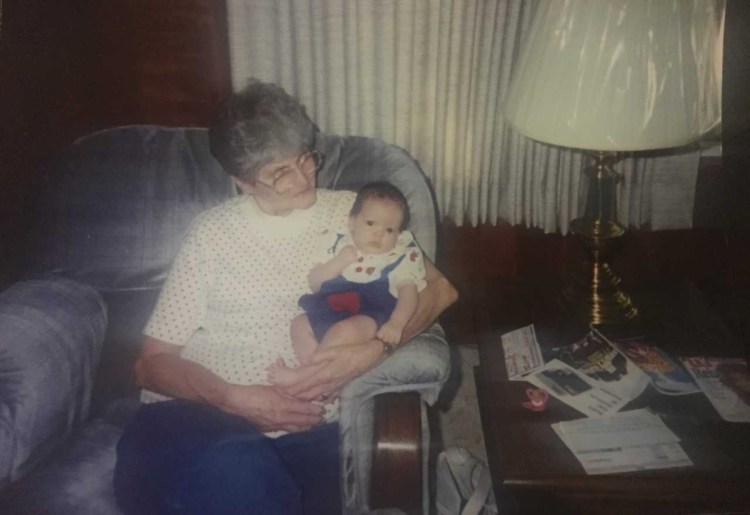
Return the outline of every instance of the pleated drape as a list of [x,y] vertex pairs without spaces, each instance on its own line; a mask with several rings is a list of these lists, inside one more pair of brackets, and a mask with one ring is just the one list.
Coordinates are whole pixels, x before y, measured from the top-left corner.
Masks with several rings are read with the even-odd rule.
[[[441,213],[460,224],[504,221],[566,233],[570,221],[581,213],[586,183],[581,173],[587,158],[577,151],[552,147],[524,138],[505,127],[502,102],[509,85],[513,64],[534,11],[535,1],[511,0],[227,0],[232,78],[234,89],[241,89],[250,77],[276,82],[300,99],[321,129],[331,133],[377,137],[407,149],[419,162],[433,185]],[[627,159],[619,165],[625,176],[618,193],[620,220],[627,224],[666,228],[691,227],[692,206],[698,163],[698,153],[682,154],[675,163],[669,158]],[[678,190],[675,203],[664,204]]]

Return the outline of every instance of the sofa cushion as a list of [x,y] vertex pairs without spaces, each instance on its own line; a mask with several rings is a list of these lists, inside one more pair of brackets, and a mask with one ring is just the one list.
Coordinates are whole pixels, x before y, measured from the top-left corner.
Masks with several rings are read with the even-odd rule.
[[122,434],[125,425],[141,405],[135,398],[114,402],[102,416],[86,424],[80,432],[41,466],[0,493],[0,513],[11,513],[15,515],[121,515],[121,511],[116,505],[113,484],[113,472],[116,459],[116,446]]
[[0,486],[17,479],[46,457],[75,430],[79,429],[89,412],[91,391],[95,372],[99,360],[106,322],[105,306],[96,290],[68,279],[50,278],[19,283],[0,293]]
[[143,330],[154,308],[160,292],[160,287],[151,289],[110,291],[101,292],[106,304],[108,320],[105,336],[105,341],[92,395],[92,416],[99,416],[112,401],[127,397],[138,398],[140,390],[135,384],[134,373],[134,366],[139,353],[143,336]]
[[37,211],[38,227],[32,247],[33,272],[55,272],[95,286],[101,290],[117,290],[147,288],[161,285],[189,224],[197,214],[222,202],[234,194],[233,183],[209,153],[206,128],[172,128],[144,125],[114,128],[98,132],[80,139],[57,161],[47,175],[47,186],[40,196]]

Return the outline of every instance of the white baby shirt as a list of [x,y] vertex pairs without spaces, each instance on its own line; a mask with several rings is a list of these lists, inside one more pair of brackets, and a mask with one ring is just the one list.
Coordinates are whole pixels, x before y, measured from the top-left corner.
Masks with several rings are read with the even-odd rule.
[[[398,286],[405,281],[413,282],[417,287],[417,291],[422,291],[426,285],[426,272],[424,264],[423,254],[410,231],[404,230],[399,234],[395,247],[391,251],[380,254],[367,254],[357,251],[358,257],[357,261],[344,268],[341,275],[348,281],[356,283],[368,283],[379,279],[383,269],[404,255],[404,259],[388,274],[389,291],[393,297],[398,298]],[[348,245],[355,246],[350,232],[343,234],[336,234],[331,238],[327,238],[322,250],[326,256],[321,261],[328,261],[343,248]]]

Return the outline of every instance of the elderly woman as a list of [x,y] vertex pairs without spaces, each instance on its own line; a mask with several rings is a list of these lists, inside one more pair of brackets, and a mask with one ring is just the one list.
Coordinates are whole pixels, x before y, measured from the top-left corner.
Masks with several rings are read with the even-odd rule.
[[[299,103],[276,85],[254,82],[230,99],[210,135],[212,153],[244,194],[200,215],[191,226],[145,331],[145,338],[135,370],[136,381],[143,389],[144,404],[127,427],[119,445],[114,485],[119,505],[127,513],[187,513],[332,514],[340,512],[338,439],[335,398],[340,388],[375,365],[391,350],[378,340],[326,349],[315,354],[313,362],[323,365],[317,374],[282,389],[268,385],[266,369],[280,356],[288,363],[295,363],[289,336],[290,321],[299,313],[297,298],[308,290],[307,273],[315,263],[320,234],[345,229],[354,193],[316,189],[316,173],[323,157],[311,150],[316,129]],[[404,331],[404,343],[430,325],[456,297],[455,290],[432,264],[426,261],[427,285],[419,296],[419,307]]]

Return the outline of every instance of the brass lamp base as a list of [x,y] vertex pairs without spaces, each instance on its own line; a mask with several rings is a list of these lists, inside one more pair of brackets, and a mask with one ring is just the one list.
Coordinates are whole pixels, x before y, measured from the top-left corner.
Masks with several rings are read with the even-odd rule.
[[571,222],[571,227],[583,248],[587,251],[588,257],[573,277],[570,283],[561,293],[559,301],[563,308],[578,318],[592,324],[617,324],[636,318],[638,311],[627,294],[620,289],[620,278],[612,269],[606,259],[618,246],[626,230],[618,224],[611,222],[602,224],[597,221],[590,222],[581,218]]
[[588,256],[567,287],[562,291],[559,300],[560,305],[578,319],[594,324],[618,324],[635,318],[638,312],[628,295],[620,289],[620,279],[611,268],[609,264],[609,256],[619,247],[626,229],[616,221],[616,212],[615,187],[620,176],[611,166],[616,158],[616,154],[600,152],[595,155],[596,160],[593,166],[585,170],[591,176],[591,185],[587,202],[586,215],[571,222],[571,231],[575,235]]

